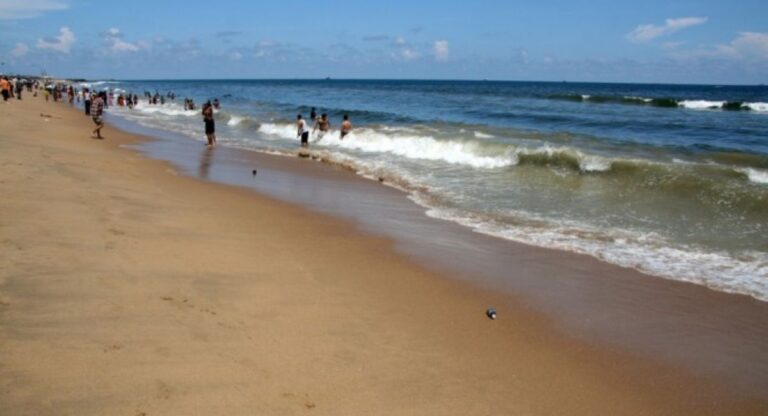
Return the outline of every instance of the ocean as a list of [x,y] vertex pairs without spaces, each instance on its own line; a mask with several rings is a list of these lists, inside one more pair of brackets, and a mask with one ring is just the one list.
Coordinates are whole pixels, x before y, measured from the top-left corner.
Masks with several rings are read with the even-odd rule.
[[[137,94],[141,101],[135,109],[111,106],[108,114],[149,128],[176,132],[202,144],[205,140],[199,108],[205,100],[218,98],[223,106],[216,114],[218,145],[294,157],[299,145],[294,124],[297,113],[308,117],[311,106],[330,117],[333,131],[323,137],[311,136],[309,149],[326,161],[347,166],[362,176],[402,189],[432,217],[458,223],[480,233],[537,246],[577,252],[660,277],[704,285],[715,290],[744,294],[768,302],[768,86],[741,86],[467,81],[315,80],[193,80],[187,81],[104,81],[89,83],[95,88]],[[143,91],[177,94],[163,105],[148,105]],[[348,114],[355,128],[343,141],[337,133],[343,114]],[[198,109],[185,112],[183,98],[193,98]]]

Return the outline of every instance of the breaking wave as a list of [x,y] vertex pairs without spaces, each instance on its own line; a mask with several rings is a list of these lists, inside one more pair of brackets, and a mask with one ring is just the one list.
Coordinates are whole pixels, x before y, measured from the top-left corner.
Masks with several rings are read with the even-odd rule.
[[696,109],[696,110],[707,109],[731,111],[743,111],[768,112],[768,103],[762,102],[728,101],[695,100],[689,99],[661,98],[651,98],[631,96],[601,96],[581,94],[549,95],[550,99],[592,103],[610,103],[630,105],[640,105],[658,107]]

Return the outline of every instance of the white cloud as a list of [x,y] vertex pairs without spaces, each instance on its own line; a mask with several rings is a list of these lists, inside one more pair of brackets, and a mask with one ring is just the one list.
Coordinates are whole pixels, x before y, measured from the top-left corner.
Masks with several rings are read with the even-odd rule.
[[37,48],[42,49],[49,49],[63,53],[69,53],[72,45],[76,42],[76,38],[73,32],[67,27],[62,27],[58,36],[52,39],[38,39],[37,44]]
[[112,52],[120,53],[123,52],[136,52],[140,50],[140,46],[122,40],[122,34],[118,28],[111,28],[102,34],[109,47]]
[[69,6],[65,2],[56,0],[0,0],[0,19],[20,19],[36,17],[47,11],[66,10]]
[[400,57],[405,60],[408,61],[416,59],[420,56],[417,52],[409,48],[404,48],[400,53]]
[[689,50],[685,50],[681,48],[671,48],[669,56],[678,60],[691,60],[710,59],[727,60],[735,62],[742,61],[763,62],[768,64],[768,33],[746,32],[741,32],[738,37],[727,43],[718,44],[708,47]]
[[433,49],[434,55],[436,60],[440,61],[444,61],[448,59],[449,53],[449,48],[447,40],[439,40],[434,42]]
[[24,43],[17,43],[15,48],[11,51],[11,55],[15,57],[21,57],[25,55],[29,52],[29,47]]
[[242,53],[241,53],[237,51],[234,51],[229,54],[229,59],[234,61],[238,61],[242,59],[243,57]]
[[638,25],[633,31],[626,35],[630,41],[639,43],[648,42],[658,37],[670,34],[685,28],[703,24],[708,21],[708,17],[682,17],[684,18],[666,19],[664,26],[658,26],[651,24]]
[[255,45],[259,48],[272,48],[278,46],[278,43],[273,40],[267,39],[262,39],[264,40],[259,40]]
[[403,37],[399,36],[395,38],[393,42],[395,46],[404,46],[408,43],[407,42]]
[[119,39],[114,39],[111,49],[115,52],[135,52],[139,50],[139,48],[137,45],[126,42]]
[[720,54],[731,57],[742,58],[749,58],[768,59],[768,33],[742,32],[739,37],[727,44],[717,46],[717,50]]

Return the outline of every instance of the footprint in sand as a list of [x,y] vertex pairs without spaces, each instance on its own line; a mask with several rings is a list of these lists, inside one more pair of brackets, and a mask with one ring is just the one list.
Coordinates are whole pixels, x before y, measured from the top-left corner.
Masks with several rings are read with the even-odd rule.
[[164,301],[173,302],[175,306],[180,307],[195,308],[195,305],[191,304],[187,298],[183,298],[180,302],[176,302],[173,297],[167,296],[165,296],[160,298]]
[[[310,400],[308,394],[304,394],[303,398],[302,398],[301,402],[305,408],[309,409],[313,409],[316,407],[316,403]],[[297,398],[295,397],[297,396],[291,393],[284,393],[283,392],[282,397],[289,399]]]
[[105,352],[117,351],[123,348],[124,347],[120,344],[115,343],[103,349],[104,352],[107,353]]
[[121,236],[127,234],[123,231],[115,228],[109,228],[109,230],[108,231],[114,235],[116,235]]
[[155,395],[155,398],[166,400],[170,398],[172,394],[172,389],[167,383],[160,381],[156,382],[157,391]]

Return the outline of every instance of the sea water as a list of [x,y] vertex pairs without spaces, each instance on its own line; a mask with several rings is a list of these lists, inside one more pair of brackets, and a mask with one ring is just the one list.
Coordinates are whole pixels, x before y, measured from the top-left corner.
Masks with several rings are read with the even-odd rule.
[[[308,119],[311,106],[330,116],[332,132],[310,138],[310,148],[325,160],[349,166],[363,176],[403,189],[416,202],[424,206],[426,215],[458,223],[478,232],[533,245],[582,253],[661,277],[705,285],[716,290],[745,294],[768,302],[768,86],[743,86],[454,81],[322,80],[203,80],[199,81],[121,81],[92,83],[92,87],[139,95],[141,103],[134,109],[112,106],[108,113],[148,127],[178,132],[195,141],[205,142],[199,106],[206,100],[218,98],[223,106],[215,113],[219,145],[294,157],[299,143],[294,122],[299,112]],[[142,93],[177,94],[163,105],[149,105]],[[343,115],[348,114],[355,128],[341,141],[338,130]],[[184,110],[183,98],[193,98],[198,109]]]

